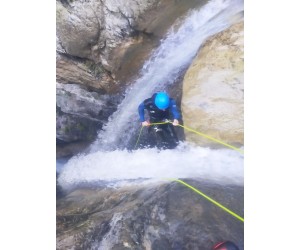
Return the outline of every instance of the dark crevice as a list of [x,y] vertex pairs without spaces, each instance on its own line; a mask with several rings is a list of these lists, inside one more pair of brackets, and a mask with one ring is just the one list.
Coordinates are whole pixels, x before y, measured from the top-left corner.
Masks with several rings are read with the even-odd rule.
[[66,53],[62,53],[58,51],[56,52],[61,56],[65,58],[76,62],[83,63],[87,61],[88,60],[90,59],[79,57],[80,56],[76,56]]
[[70,8],[71,7],[69,1],[67,0],[60,0],[60,1],[65,8]]
[[114,79],[111,71],[105,69],[101,63],[96,63],[92,60],[86,58],[82,58],[77,56],[74,56],[69,54],[61,53],[57,51],[57,52],[61,57],[71,61],[75,63],[80,63],[85,65],[91,72],[88,73],[92,74],[95,78],[99,78],[99,74],[94,73],[95,69],[98,67],[100,68],[101,66],[101,71],[103,71],[103,74],[107,74],[108,77],[112,80]]

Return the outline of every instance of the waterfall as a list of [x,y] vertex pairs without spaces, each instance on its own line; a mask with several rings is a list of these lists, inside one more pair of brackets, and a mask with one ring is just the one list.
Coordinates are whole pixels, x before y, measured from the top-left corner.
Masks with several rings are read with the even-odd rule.
[[98,138],[91,147],[91,152],[95,152],[99,150],[109,150],[125,148],[128,144],[134,131],[138,130],[139,122],[137,112],[138,105],[145,99],[151,97],[154,92],[160,90],[165,90],[165,88],[173,83],[180,74],[181,70],[187,66],[196,54],[199,48],[207,38],[227,28],[239,19],[243,10],[243,0],[212,0],[198,10],[194,10],[187,14],[180,27],[175,31],[175,27],[171,28],[164,40],[162,40],[160,46],[155,50],[150,58],[144,65],[140,73],[141,77],[134,82],[126,92],[125,97],[119,106],[117,111],[111,116],[108,122],[98,134]]
[[180,75],[181,71],[189,65],[201,46],[207,38],[227,28],[243,18],[243,0],[212,0],[198,10],[194,10],[188,13],[186,17],[180,21],[180,27],[176,25],[170,29],[166,36],[141,69],[140,77],[134,81],[126,91],[125,95],[116,112],[112,114],[107,123],[99,133],[97,139],[91,146],[89,153],[75,156],[64,166],[58,180],[62,187],[67,187],[84,183],[90,183],[101,182],[119,184],[128,180],[174,178],[195,178],[199,177],[216,182],[231,183],[243,186],[243,158],[239,153],[226,149],[213,150],[208,148],[194,147],[182,143],[175,150],[139,149],[129,153],[126,148],[133,134],[138,130],[139,124],[137,108],[142,101],[152,95],[155,91],[164,90],[173,84]]

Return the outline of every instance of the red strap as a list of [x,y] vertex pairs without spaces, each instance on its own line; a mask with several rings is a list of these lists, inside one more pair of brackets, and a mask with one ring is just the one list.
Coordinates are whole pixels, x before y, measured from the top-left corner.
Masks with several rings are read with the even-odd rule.
[[221,242],[216,245],[215,245],[213,249],[217,249],[217,247],[218,247],[226,241],[222,241],[224,242]]

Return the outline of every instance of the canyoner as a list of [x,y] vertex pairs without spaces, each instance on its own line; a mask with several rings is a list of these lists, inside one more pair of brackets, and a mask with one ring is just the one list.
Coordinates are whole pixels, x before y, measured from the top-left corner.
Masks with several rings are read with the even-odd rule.
[[[169,96],[166,92],[159,92],[153,94],[151,98],[147,98],[139,105],[138,109],[140,122],[143,127],[148,127],[147,133],[155,138],[155,145],[160,149],[173,149],[178,145],[179,141],[176,133],[173,126],[178,126],[180,117],[175,100]],[[147,110],[147,114],[148,118],[145,118],[145,110]],[[173,118],[173,122],[168,122],[171,117]]]
[[[227,44],[218,45],[220,50],[211,47],[210,41],[218,44],[219,34],[224,31],[227,36],[223,41],[233,34],[236,40],[240,33],[227,30],[235,23],[243,20],[243,0],[212,0],[194,9],[184,16],[162,37],[158,45],[143,63],[137,76],[124,84],[115,107],[115,111],[111,112],[85,151],[70,158],[58,169],[57,185],[62,188],[62,195],[57,204],[57,249],[68,249],[80,246],[86,249],[138,249],[142,248],[157,249],[224,249],[236,245],[240,250],[244,250],[244,160],[243,149],[235,145],[243,145],[242,140],[238,141],[231,138],[231,121],[235,122],[234,118],[222,117],[215,124],[202,120],[208,112],[211,116],[225,115],[237,109],[237,104],[226,98],[226,105],[219,106],[220,101],[224,105],[224,99],[216,95],[217,90],[214,86],[196,85],[197,76],[188,78],[194,85],[184,92],[185,76],[189,69],[195,69],[193,62],[204,49],[217,53],[227,51]],[[238,88],[243,85],[234,74],[234,79],[226,76],[226,81],[221,80],[226,73],[214,74],[211,59],[217,60],[217,57],[203,55],[200,59],[202,67],[206,62],[210,67],[202,81],[209,82],[211,75],[215,82],[222,82],[225,91],[220,91],[221,95],[231,94],[239,102]],[[103,106],[110,106],[111,95],[108,93]],[[203,91],[192,96],[188,94],[189,89]],[[241,43],[234,43],[235,52]],[[94,96],[89,96],[90,103],[94,103]],[[219,128],[224,124],[227,130]],[[117,15],[113,8],[111,14]],[[235,58],[231,57],[231,62],[235,62]],[[243,119],[241,115],[235,117]],[[191,111],[194,107],[199,108]]]

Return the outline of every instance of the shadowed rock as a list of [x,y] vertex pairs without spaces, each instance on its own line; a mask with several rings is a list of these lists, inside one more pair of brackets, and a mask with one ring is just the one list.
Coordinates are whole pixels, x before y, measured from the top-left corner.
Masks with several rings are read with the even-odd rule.
[[[226,239],[234,242],[243,250],[243,223],[191,190],[177,183],[170,183],[143,187],[136,187],[117,189],[102,188],[94,189],[77,189],[57,201],[57,249],[68,249],[73,245],[77,249],[165,249],[187,249],[210,250],[214,243]],[[243,187],[235,186],[222,186],[209,183],[204,181],[186,180],[187,182],[241,216],[243,216]]]

